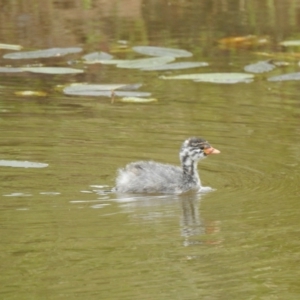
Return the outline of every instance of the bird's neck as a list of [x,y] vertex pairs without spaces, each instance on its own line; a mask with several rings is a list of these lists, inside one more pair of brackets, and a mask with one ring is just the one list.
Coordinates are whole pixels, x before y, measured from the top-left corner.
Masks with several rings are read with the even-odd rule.
[[195,183],[197,185],[201,186],[201,183],[197,169],[198,162],[196,161],[194,161],[188,157],[184,157],[186,158],[182,160],[182,164],[183,174],[184,180],[191,181]]

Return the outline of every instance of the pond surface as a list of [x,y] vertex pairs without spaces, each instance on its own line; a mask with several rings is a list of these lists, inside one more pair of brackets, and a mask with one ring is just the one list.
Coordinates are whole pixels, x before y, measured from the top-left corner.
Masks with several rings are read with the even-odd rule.
[[[8,60],[1,57],[10,50],[1,50],[0,67],[42,64],[46,66],[81,67],[86,73],[75,75],[56,75],[27,73],[0,73],[0,162],[0,228],[1,236],[0,299],[7,299],[238,299],[300,299],[299,249],[300,137],[299,123],[300,111],[299,81],[267,82],[267,77],[300,70],[296,58],[287,57],[288,66],[257,75],[253,83],[219,84],[177,80],[162,80],[159,76],[206,72],[242,72],[245,65],[267,59],[257,52],[280,53],[278,42],[295,38],[299,31],[300,1],[251,1],[252,5],[242,1],[210,1],[138,1],[71,1],[46,1],[8,2],[2,7],[0,43],[23,45],[25,51],[59,47],[81,47],[84,52],[64,57],[30,60]],[[209,157],[198,165],[203,184],[213,187],[216,191],[207,194],[161,195],[120,195],[112,192],[117,169],[134,160],[154,160],[179,165],[178,152],[182,141],[190,136],[202,136],[221,151],[221,155]],[[132,46],[148,45],[186,49],[195,55],[189,60],[208,62],[209,67],[186,70],[149,72],[98,64],[83,66],[76,62],[82,55],[96,51],[105,51],[121,59],[141,58],[131,52],[120,52],[125,42],[127,51]],[[141,91],[150,92],[158,101],[145,104],[113,102],[108,97],[65,96],[58,86],[78,82],[99,83],[142,83]],[[238,46],[221,49],[217,41],[231,36],[244,37],[250,34],[269,37],[270,43],[262,49],[253,44],[246,48]],[[15,91],[44,91],[48,96],[20,96]]]

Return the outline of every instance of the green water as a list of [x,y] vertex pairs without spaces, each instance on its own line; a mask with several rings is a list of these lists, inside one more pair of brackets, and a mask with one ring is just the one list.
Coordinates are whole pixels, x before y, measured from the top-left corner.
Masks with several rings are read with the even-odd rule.
[[[299,281],[299,153],[300,147],[298,82],[267,82],[264,75],[259,75],[253,83],[228,85],[161,80],[158,75],[174,73],[145,72],[98,65],[86,67],[84,75],[60,76],[29,74],[0,74],[0,159],[48,163],[49,167],[40,169],[0,167],[0,230],[1,236],[0,299],[203,299],[207,300],[248,299],[299,299],[300,292]],[[259,6],[260,1],[253,1],[254,6],[239,7],[237,1],[224,1],[221,8],[216,2],[171,1],[169,7],[162,1],[130,2],[127,20],[125,10],[112,15],[112,4],[94,1],[91,7],[71,1],[53,5],[46,0],[48,11],[33,0],[31,6],[5,4],[6,18],[0,18],[7,26],[0,31],[1,42],[22,44],[29,48],[82,46],[86,53],[98,50],[106,51],[119,39],[129,39],[131,43],[185,48],[195,54],[193,59],[210,62],[211,66],[197,72],[242,72],[244,65],[260,60],[251,50],[220,51],[215,42],[219,38],[228,36],[236,30],[238,35],[258,33],[271,35],[272,39],[288,39],[294,32],[292,18],[279,26],[277,20],[291,11],[281,2]],[[179,165],[178,150],[183,140],[190,136],[202,136],[221,151],[221,155],[209,157],[198,166],[203,184],[216,188],[214,192],[203,195],[117,195],[111,192],[117,169],[134,160],[153,160]],[[109,98],[65,96],[53,87],[72,82],[109,83],[143,82],[142,90],[151,92],[158,102],[146,104],[111,103]],[[18,90],[47,90],[48,97],[20,97],[13,93]],[[295,64],[274,73],[297,71]],[[1,65],[26,63],[1,60]],[[76,24],[77,31],[71,32],[69,24]],[[66,58],[58,62],[50,59],[51,64],[61,64]],[[44,22],[37,16],[46,12]],[[263,12],[271,18],[263,22]],[[54,27],[54,15],[60,27]],[[204,19],[196,18],[196,10]],[[176,73],[197,73],[191,70]],[[18,30],[15,20],[20,21]]]

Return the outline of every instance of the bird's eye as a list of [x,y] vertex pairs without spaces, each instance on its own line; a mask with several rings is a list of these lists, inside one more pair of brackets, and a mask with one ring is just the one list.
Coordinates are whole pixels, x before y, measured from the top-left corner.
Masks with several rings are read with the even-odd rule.
[[206,146],[202,143],[200,143],[197,145],[198,147],[199,148],[202,150],[204,150]]

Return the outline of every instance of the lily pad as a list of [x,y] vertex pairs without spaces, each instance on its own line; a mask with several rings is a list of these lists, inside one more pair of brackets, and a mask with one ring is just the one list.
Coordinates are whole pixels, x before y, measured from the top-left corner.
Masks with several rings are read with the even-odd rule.
[[75,84],[72,84],[64,88],[64,90],[63,90],[65,94],[70,94],[75,95],[81,93],[89,92],[106,91],[111,91],[119,89],[126,90],[135,90],[142,86],[142,84],[88,84],[79,83]]
[[120,99],[121,102],[132,103],[144,103],[157,102],[157,99],[153,98],[148,98],[132,97],[124,97]]
[[160,57],[148,58],[142,59],[130,60],[123,62],[117,64],[117,67],[121,68],[138,69],[148,68],[151,67],[165,64],[175,60],[175,58],[174,57],[162,56],[164,57]]
[[[113,59],[109,60],[99,60],[96,62],[103,64],[112,65],[116,65],[120,63],[127,62],[129,61],[127,60],[120,60],[116,59]],[[86,63],[88,63],[87,61]]]
[[143,68],[140,70],[149,71],[155,71],[172,70],[186,69],[190,68],[203,67],[210,65],[209,64],[205,62],[177,62],[179,63],[174,63],[166,64],[155,66]]
[[14,93],[19,96],[36,96],[43,97],[47,96],[47,93],[42,91],[18,91]]
[[151,95],[151,93],[149,92],[142,92],[126,91],[118,91],[118,90],[114,92],[116,96],[121,97],[150,97]]
[[171,79],[182,80],[180,79],[192,80],[196,82],[200,82],[221,83],[226,84],[243,83],[248,83],[253,81],[254,76],[253,74],[237,73],[198,73],[194,74],[188,74],[173,76],[162,76],[159,78],[163,79],[167,79],[165,80]]
[[[90,96],[97,96],[112,97],[116,96],[125,97],[147,97],[151,95],[151,93],[141,92],[137,92],[131,91],[137,89],[143,85],[139,83],[133,84],[84,84],[73,84],[64,88],[63,92],[67,95]],[[121,89],[122,91],[118,91]]]
[[24,71],[32,72],[34,73],[53,74],[75,74],[82,73],[85,71],[78,69],[71,68],[57,67],[23,67],[25,68],[20,68]]
[[85,61],[85,63],[91,64],[96,63],[103,60],[110,60],[114,57],[113,56],[107,53],[103,52],[95,52],[85,55],[82,57]]
[[299,47],[300,45],[300,40],[291,40],[287,41],[284,41],[280,42],[280,45],[287,47]]
[[0,73],[18,73],[24,71],[20,68],[10,67],[0,67]]
[[64,56],[64,55],[77,53],[82,51],[82,48],[77,47],[74,47],[70,48],[54,48],[42,50],[32,51],[26,51],[10,53],[4,55],[3,57],[7,59],[35,59],[40,58],[59,57]]
[[290,63],[286,61],[275,61],[274,64],[276,67],[286,67],[290,65]]
[[132,84],[127,84],[123,86],[120,88],[118,89],[126,91],[132,90],[136,90],[142,86],[144,84],[140,83],[136,83]]
[[270,77],[269,76],[268,81],[287,81],[300,80],[300,72],[295,72],[297,73],[291,73],[275,76]]
[[21,50],[23,47],[19,45],[7,44],[0,43],[0,49],[13,50]]
[[109,91],[124,87],[127,84],[72,84],[64,89],[64,91],[72,91],[76,92],[85,91]]
[[14,167],[29,168],[44,168],[48,166],[48,164],[44,163],[33,162],[25,161],[6,160],[5,160],[0,160],[0,166]]
[[135,52],[142,54],[153,56],[158,56],[177,57],[191,57],[193,54],[190,52],[185,50],[172,48],[159,47],[149,46],[136,46],[132,48]]
[[114,96],[123,97],[147,97],[151,96],[151,93],[145,92],[124,91],[112,90],[79,90],[81,91],[68,90],[66,87],[63,92],[68,95],[87,96],[97,96],[110,97],[110,98]]
[[268,61],[259,61],[259,62],[245,66],[244,69],[244,71],[254,73],[261,73],[268,72],[274,69],[275,67],[276,66]]
[[232,48],[241,49],[246,49],[255,47],[259,47],[267,45],[271,42],[270,41],[268,37],[251,35],[247,35],[249,36],[243,36],[229,37],[223,38],[218,41],[221,48],[224,49],[234,49]]

